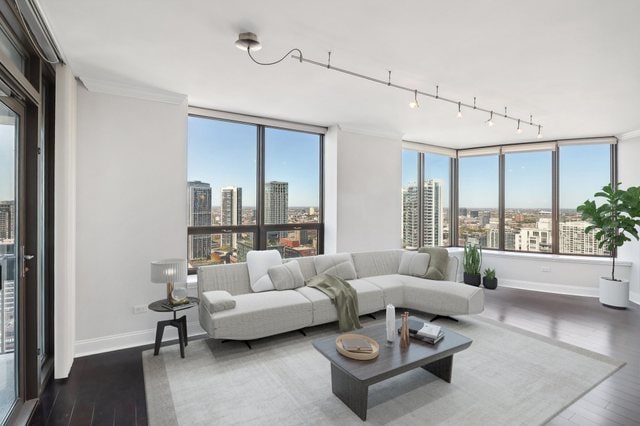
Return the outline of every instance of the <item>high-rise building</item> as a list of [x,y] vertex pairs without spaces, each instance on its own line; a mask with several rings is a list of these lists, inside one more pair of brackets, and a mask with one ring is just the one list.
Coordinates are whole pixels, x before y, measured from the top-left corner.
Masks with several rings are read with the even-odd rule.
[[265,217],[264,224],[284,224],[288,223],[288,182],[270,181],[265,184]]
[[559,246],[560,253],[596,255],[607,255],[607,249],[598,247],[599,243],[595,238],[595,232],[585,233],[585,229],[592,224],[584,221],[573,221],[569,222],[560,222],[559,225]]
[[[442,182],[438,180],[428,180],[424,182],[423,191],[423,207],[424,221],[422,225],[423,241],[425,246],[440,246],[443,242],[443,217],[442,194]],[[419,238],[419,195],[417,185],[414,184],[402,189],[403,201],[403,246],[409,248],[415,248],[420,245]]]
[[[198,181],[190,181],[187,183],[188,195],[188,226],[211,226],[211,215],[212,211],[211,192],[211,184]],[[190,235],[188,242],[188,259],[210,259],[211,253],[211,235]]]
[[521,228],[515,236],[515,250],[520,251],[543,252],[552,252],[552,232],[550,219],[546,218],[542,218],[537,221],[535,229],[534,227]]
[[[221,205],[220,224],[223,226],[232,226],[242,224],[242,188],[230,186],[221,188]],[[237,249],[237,233],[222,234],[222,246],[231,248],[232,249]]]
[[14,235],[15,215],[15,201],[0,201],[0,240],[12,240],[16,237]]

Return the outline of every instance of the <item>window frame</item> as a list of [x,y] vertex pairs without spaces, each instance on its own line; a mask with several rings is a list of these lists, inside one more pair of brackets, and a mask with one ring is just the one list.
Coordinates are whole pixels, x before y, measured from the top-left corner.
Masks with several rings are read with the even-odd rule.
[[[617,257],[617,250],[609,255],[573,253],[560,253],[560,175],[561,171],[560,160],[560,147],[569,145],[610,144],[609,152],[610,184],[617,184],[617,172],[618,152],[617,147],[618,139],[612,136],[608,137],[583,138],[576,140],[562,140],[533,142],[509,145],[489,146],[457,150],[455,165],[456,170],[454,194],[455,198],[455,208],[456,216],[454,226],[455,239],[456,243],[453,247],[464,247],[459,242],[459,191],[458,182],[460,152],[470,152],[478,150],[477,156],[482,156],[481,150],[496,149],[498,157],[499,201],[498,211],[499,217],[499,248],[482,248],[485,250],[498,252],[544,255],[555,255],[583,257],[599,257],[604,258]],[[508,153],[502,148],[515,146],[523,148],[521,152],[526,150],[527,146],[532,147],[531,151],[540,151],[536,147],[552,145],[551,152],[551,184],[552,210],[551,214],[552,226],[552,252],[540,252],[509,250],[505,250],[505,157]]]
[[[189,107],[188,116],[204,119],[223,121],[232,123],[252,125],[256,127],[256,195],[255,206],[256,224],[198,226],[187,226],[187,238],[194,235],[230,234],[237,233],[253,233],[253,250],[267,250],[267,233],[275,231],[315,230],[317,234],[317,254],[324,254],[324,138],[327,128],[254,116],[244,115],[195,107]],[[266,168],[265,143],[266,128],[271,128],[310,134],[318,136],[319,164],[319,188],[318,222],[300,223],[264,224],[265,198],[265,172]],[[198,267],[188,268],[188,274],[196,274]]]

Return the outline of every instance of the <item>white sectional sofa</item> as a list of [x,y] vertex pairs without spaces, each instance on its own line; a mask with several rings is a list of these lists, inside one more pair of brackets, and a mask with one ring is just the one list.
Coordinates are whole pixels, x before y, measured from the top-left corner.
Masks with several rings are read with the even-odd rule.
[[[315,288],[301,287],[293,290],[253,292],[250,285],[249,273],[246,263],[202,267],[198,268],[198,291],[201,302],[199,308],[200,324],[213,339],[251,340],[316,325],[337,321],[336,308],[325,294]],[[357,291],[360,315],[370,314],[382,310],[390,303],[399,308],[406,308],[443,316],[481,313],[485,306],[483,289],[456,282],[458,270],[458,259],[450,256],[446,281],[436,281],[398,273],[403,250],[386,250],[350,254],[357,274],[357,279],[347,281]],[[230,293],[235,301],[235,308],[210,313],[210,304],[206,303],[205,292],[223,290]],[[298,262],[305,280],[317,275],[315,256],[284,260]]]

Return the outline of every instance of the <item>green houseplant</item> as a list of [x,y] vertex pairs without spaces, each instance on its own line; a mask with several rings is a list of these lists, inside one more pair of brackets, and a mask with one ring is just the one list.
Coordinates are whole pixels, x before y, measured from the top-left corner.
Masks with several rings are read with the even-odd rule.
[[464,283],[472,285],[479,286],[481,282],[481,273],[480,275],[482,260],[482,248],[478,245],[467,243],[464,247],[463,265],[464,269]]
[[483,282],[483,286],[488,289],[496,289],[498,284],[498,281],[495,274],[495,269],[490,268],[486,268],[484,272]]
[[585,227],[585,233],[595,232],[594,237],[599,243],[599,247],[607,250],[612,258],[611,277],[600,277],[600,302],[605,306],[617,308],[626,308],[629,300],[629,281],[616,278],[615,272],[616,250],[632,238],[638,240],[639,236],[637,227],[640,226],[640,187],[630,187],[625,190],[620,188],[620,182],[614,187],[610,184],[605,186],[599,191],[594,194],[594,198],[600,198],[601,202],[597,205],[595,200],[587,200],[576,209],[581,215],[583,220],[589,221],[592,225]]

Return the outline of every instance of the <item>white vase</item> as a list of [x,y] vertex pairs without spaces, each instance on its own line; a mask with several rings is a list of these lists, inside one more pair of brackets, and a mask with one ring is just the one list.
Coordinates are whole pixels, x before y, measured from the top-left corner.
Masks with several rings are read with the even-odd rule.
[[629,280],[613,281],[607,278],[601,277],[599,283],[600,302],[605,306],[623,309],[627,308],[629,299]]

